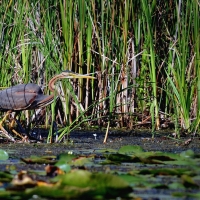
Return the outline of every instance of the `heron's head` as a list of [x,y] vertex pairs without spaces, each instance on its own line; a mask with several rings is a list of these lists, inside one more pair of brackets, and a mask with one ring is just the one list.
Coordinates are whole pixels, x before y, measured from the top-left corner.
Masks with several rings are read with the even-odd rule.
[[95,77],[87,75],[75,73],[71,71],[66,70],[55,76],[49,81],[49,89],[53,92],[55,89],[55,82],[60,79],[64,79],[67,78],[65,79],[80,78],[78,79],[82,78],[95,79],[96,79]]
[[97,79],[95,77],[87,75],[81,74],[80,74],[67,70],[64,71],[63,70],[61,74],[59,74],[59,78],[63,78],[61,79],[65,78],[69,79],[76,78],[84,78],[93,79]]

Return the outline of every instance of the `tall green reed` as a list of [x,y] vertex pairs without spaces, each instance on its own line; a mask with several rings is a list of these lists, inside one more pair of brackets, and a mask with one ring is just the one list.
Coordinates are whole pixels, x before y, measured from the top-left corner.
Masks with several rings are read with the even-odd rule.
[[[171,47],[169,53],[173,55],[171,61],[169,64],[167,75],[169,83],[172,89],[174,96],[174,102],[175,100],[174,107],[176,104],[176,108],[173,108],[179,110],[178,114],[176,117],[180,119],[180,126],[188,131],[192,131],[191,122],[193,117],[195,116],[197,117],[195,121],[199,121],[198,112],[192,113],[190,109],[194,106],[194,109],[198,107],[197,101],[194,105],[195,98],[195,93],[198,89],[198,70],[199,72],[198,60],[197,64],[194,58],[199,55],[197,49],[200,45],[195,41],[200,37],[196,35],[196,28],[198,28],[198,23],[194,24],[194,22],[198,16],[195,10],[196,10],[197,2],[192,2],[188,1],[184,2],[180,1],[178,2],[176,15],[177,13],[176,32],[178,34],[173,37],[177,40],[172,42]],[[195,33],[193,34],[191,38],[191,33]],[[196,72],[195,67],[197,70]]]
[[199,19],[200,7],[197,1],[192,3],[192,7],[194,15],[194,31],[192,31],[193,33],[193,41],[195,41],[194,51],[195,53],[194,61],[195,71],[195,77],[197,77],[196,84],[196,96],[193,97],[194,101],[195,101],[196,98],[196,102],[197,100],[195,107],[195,111],[196,119],[194,122],[194,132],[196,133],[198,128],[200,125],[200,50],[199,52],[200,46],[200,34],[199,36],[200,24]]
[[150,80],[152,85],[153,95],[152,103],[150,107],[150,110],[152,118],[152,125],[154,131],[154,126],[157,130],[158,129],[160,128],[159,115],[159,111],[157,99],[157,87],[156,72],[155,53],[153,37],[154,31],[152,28],[153,26],[152,16],[155,8],[156,2],[157,1],[153,1],[151,5],[149,4],[147,0],[142,0],[142,5],[143,11],[145,15],[145,19],[143,19],[146,24],[146,28],[144,29],[146,37],[148,44],[148,50],[150,55],[149,72]]

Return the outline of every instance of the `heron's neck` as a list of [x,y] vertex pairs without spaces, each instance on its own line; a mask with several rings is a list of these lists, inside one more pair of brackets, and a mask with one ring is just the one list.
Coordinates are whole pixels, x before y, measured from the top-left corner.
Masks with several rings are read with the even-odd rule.
[[49,81],[49,85],[47,86],[49,86],[49,90],[53,92],[55,91],[55,83],[59,78],[59,76],[57,75],[55,76]]

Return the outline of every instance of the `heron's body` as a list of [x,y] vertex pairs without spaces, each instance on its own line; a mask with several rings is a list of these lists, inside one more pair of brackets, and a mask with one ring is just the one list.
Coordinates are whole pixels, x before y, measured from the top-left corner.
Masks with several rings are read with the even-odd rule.
[[44,95],[41,89],[37,84],[29,83],[27,84],[19,84],[15,86],[8,88],[4,90],[0,91],[0,110],[7,111],[30,110],[33,109],[41,108],[46,106],[52,103],[54,99],[54,95]]
[[[40,87],[36,84],[30,83],[26,83],[28,84],[19,84],[15,86],[8,88],[4,90],[0,91],[0,110],[7,111],[8,111],[4,118],[3,119],[0,123],[0,129],[3,131],[7,138],[14,142],[14,138],[10,137],[7,132],[3,127],[2,125],[3,123],[7,118],[10,112],[14,111],[29,110],[41,108],[46,106],[50,104],[54,101],[54,94],[50,95],[44,95]],[[93,79],[95,78],[90,76],[78,74],[70,71],[63,71],[63,72],[59,74],[54,76],[49,82],[49,90],[53,92],[54,92],[55,88],[55,82],[60,79],[69,78],[67,79],[74,78],[84,78]]]

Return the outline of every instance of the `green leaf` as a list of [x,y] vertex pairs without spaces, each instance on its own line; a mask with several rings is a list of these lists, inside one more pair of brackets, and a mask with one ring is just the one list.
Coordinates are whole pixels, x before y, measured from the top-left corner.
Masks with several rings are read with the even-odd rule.
[[119,149],[118,153],[125,154],[127,154],[140,153],[145,151],[142,149],[143,148],[137,145],[125,145],[127,146],[123,146]]
[[63,153],[59,155],[58,158],[59,161],[65,161],[67,163],[71,161],[77,157],[77,155],[67,153]]
[[9,173],[8,172],[4,172],[0,171],[0,182],[8,182],[12,180],[13,179],[13,175],[12,175]]
[[71,170],[71,166],[68,164],[63,160],[59,161],[54,165],[58,167],[65,172],[69,172]]
[[182,158],[194,158],[194,153],[190,148],[189,150],[181,152],[180,155]]
[[35,189],[31,191],[32,195],[34,192],[43,197],[52,197],[63,198],[67,196],[69,200],[70,199],[97,199],[123,197],[127,196],[133,190],[126,181],[117,176],[110,174],[96,173],[92,173],[88,171],[82,170],[74,170],[64,175],[60,175],[52,179],[54,183],[57,182],[51,189],[48,194],[49,187],[44,187]]
[[74,166],[81,166],[88,165],[92,165],[93,162],[91,161],[95,158],[92,156],[88,157],[84,156],[81,156],[77,158],[70,162],[68,163]]
[[169,189],[178,190],[186,188],[184,187],[183,184],[176,182],[174,182],[168,185],[169,187]]
[[63,185],[67,185],[79,187],[84,188],[91,188],[91,191],[95,189],[95,193],[98,194],[104,195],[108,194],[112,196],[113,195],[121,195],[120,193],[124,191],[125,193],[127,192],[131,192],[132,189],[130,188],[128,183],[119,177],[111,174],[96,173],[92,173],[88,171],[80,170],[75,170],[65,175],[61,176],[61,180],[60,184]]
[[107,157],[105,158],[111,161],[113,161],[117,163],[126,162],[132,162],[132,157],[130,156],[118,153],[114,153],[112,154],[106,154],[103,156]]
[[33,163],[42,164],[55,164],[56,162],[56,156],[32,156],[29,158],[21,158],[22,161],[28,164],[35,164]]
[[193,178],[187,175],[182,175],[181,178],[183,182],[183,185],[187,188],[199,188],[199,185],[193,181],[195,180],[191,179]]
[[0,160],[7,160],[9,157],[8,153],[5,151],[1,149],[0,150]]
[[159,169],[144,169],[139,172],[139,174],[148,175],[146,174],[151,174],[155,176],[161,175],[164,176],[164,175],[169,176],[169,175],[174,176],[179,176],[179,177],[184,174],[187,173],[193,173],[186,169],[175,169],[165,168],[161,168]]

